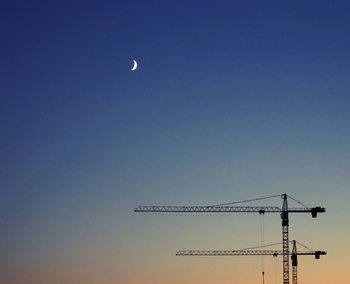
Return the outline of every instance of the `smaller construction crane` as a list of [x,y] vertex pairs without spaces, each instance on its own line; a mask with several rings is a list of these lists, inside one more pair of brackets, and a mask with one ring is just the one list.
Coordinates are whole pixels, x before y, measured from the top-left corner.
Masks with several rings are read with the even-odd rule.
[[[184,250],[176,252],[176,256],[252,256],[267,255],[271,255],[276,258],[279,255],[284,255],[284,250],[276,250],[272,249],[266,250],[256,250],[259,248],[273,246],[281,243],[274,244],[262,246],[243,249],[233,250],[188,250],[186,251]],[[321,255],[326,255],[326,252],[321,250],[315,251],[310,250],[309,248],[294,240],[291,241],[292,245],[292,251],[288,253],[291,257],[292,267],[292,278],[293,284],[297,284],[297,273],[298,259],[298,255],[311,255],[315,256],[315,259],[319,259]],[[297,251],[296,243],[297,243],[308,250],[302,251]],[[263,283],[264,281],[264,271],[263,273]]]

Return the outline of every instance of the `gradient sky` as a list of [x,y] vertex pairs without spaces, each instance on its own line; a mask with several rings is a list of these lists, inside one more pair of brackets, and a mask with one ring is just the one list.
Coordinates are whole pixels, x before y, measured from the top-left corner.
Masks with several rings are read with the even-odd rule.
[[[15,284],[110,284],[114,283],[133,284],[234,284],[252,284],[261,281],[261,258],[179,258],[174,255],[178,249],[233,249],[253,246],[261,244],[259,216],[242,214],[193,216],[137,214],[132,211],[137,205],[207,205],[277,194],[285,192],[306,204],[326,206],[328,212],[313,220],[309,215],[291,216],[290,239],[296,239],[312,248],[326,250],[329,254],[317,261],[308,256],[299,260],[299,281],[310,284],[349,283],[350,151],[350,3],[346,1],[135,1],[2,1],[0,7],[0,215],[0,282]],[[265,244],[281,241],[279,214],[265,215]],[[281,259],[264,258],[267,284],[281,283]],[[133,58],[140,62],[137,72],[130,72]],[[277,198],[268,203],[279,207],[282,201]]]

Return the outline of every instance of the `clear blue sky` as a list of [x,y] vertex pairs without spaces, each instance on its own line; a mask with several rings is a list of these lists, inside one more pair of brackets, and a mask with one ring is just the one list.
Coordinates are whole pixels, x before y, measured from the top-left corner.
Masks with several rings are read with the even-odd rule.
[[[206,219],[153,219],[132,213],[134,206],[145,204],[213,204],[286,192],[302,201],[331,208],[329,215],[315,225],[316,234],[343,226],[349,197],[350,141],[350,3],[346,1],[2,1],[0,8],[0,193],[0,245],[2,252],[0,259],[8,283],[76,283],[150,283],[151,264],[134,250],[146,240],[153,254],[162,238],[155,238],[151,233],[176,235],[183,221],[193,238],[197,235],[194,226]],[[189,236],[183,235],[163,249],[169,254],[158,258],[165,263],[173,256],[174,249],[191,245]],[[203,279],[159,278],[152,283],[203,283]],[[332,246],[331,242],[310,239],[299,241],[322,246]],[[241,238],[227,245],[234,247],[250,246]],[[86,262],[92,266],[87,276],[78,269]],[[278,217],[273,220],[277,227],[273,242],[280,238]],[[140,66],[135,72],[130,72],[134,58]],[[222,244],[213,237],[210,249]],[[169,265],[166,269],[176,275],[181,273]],[[236,216],[235,232],[243,222]],[[338,234],[345,235],[350,233],[343,228]],[[137,264],[128,255],[139,257]],[[342,258],[339,252],[334,259]]]

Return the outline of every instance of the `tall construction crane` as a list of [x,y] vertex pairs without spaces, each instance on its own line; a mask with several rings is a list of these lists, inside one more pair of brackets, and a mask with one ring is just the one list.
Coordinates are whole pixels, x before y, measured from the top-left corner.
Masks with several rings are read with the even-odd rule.
[[[311,213],[312,218],[316,218],[318,213],[322,213],[325,212],[325,208],[320,206],[314,207],[309,207],[298,201],[285,193],[283,194],[270,196],[261,198],[239,201],[216,205],[206,206],[140,206],[134,209],[135,212],[183,213],[251,213],[256,212],[260,214],[271,213],[279,213],[282,221],[282,246],[283,250],[282,254],[283,258],[283,284],[289,284],[289,229],[288,231],[289,223],[289,213]],[[246,202],[257,201],[275,197],[281,197],[283,200],[282,207],[272,206],[233,206],[231,205]],[[288,197],[304,207],[298,208],[288,208]]]
[[[263,246],[245,249],[231,250],[190,250],[178,251],[175,256],[258,256],[271,255],[275,257],[279,255],[284,255],[284,252],[280,250],[275,250],[271,249],[267,250],[257,250],[257,248],[272,246],[271,244]],[[321,255],[326,255],[326,251],[313,251],[309,249],[305,246],[298,242],[298,244],[309,250],[305,251],[297,251],[297,247],[296,245],[297,241],[293,240],[292,242],[293,248],[292,246],[292,251],[287,254],[291,256],[292,266],[292,283],[297,284],[297,273],[298,259],[298,255],[311,255],[315,256],[315,259],[319,259]],[[263,284],[264,282],[264,271],[263,273]],[[277,245],[276,243],[272,245]]]

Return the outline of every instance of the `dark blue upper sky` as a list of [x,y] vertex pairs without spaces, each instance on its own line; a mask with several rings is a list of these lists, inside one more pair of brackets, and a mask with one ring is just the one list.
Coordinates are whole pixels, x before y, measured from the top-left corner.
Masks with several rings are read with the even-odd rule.
[[[41,238],[41,244],[49,243],[47,234],[56,227],[70,229],[73,236],[79,236],[72,216],[89,224],[86,214],[93,206],[99,224],[110,221],[105,209],[124,208],[117,222],[122,225],[127,223],[126,212],[142,200],[193,200],[206,202],[213,199],[214,204],[229,198],[265,195],[264,189],[270,194],[296,189],[295,195],[304,195],[306,186],[313,192],[323,192],[324,199],[330,195],[326,186],[338,179],[341,185],[348,184],[350,126],[350,5],[347,1],[2,1],[0,8],[0,131],[0,206],[2,239],[9,249],[8,254],[20,259],[21,249],[28,247],[32,239]],[[137,72],[130,71],[133,58],[140,62]]]

